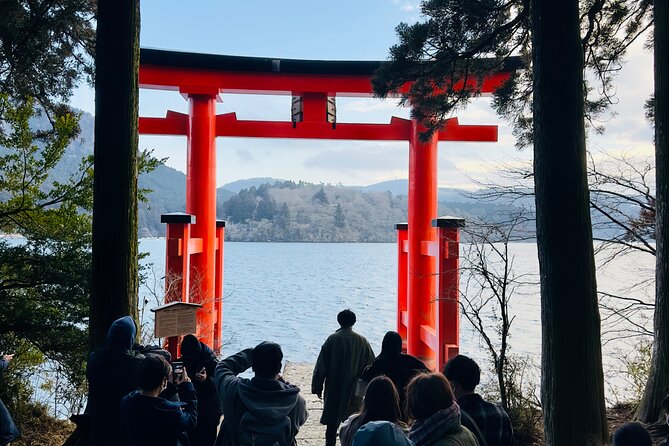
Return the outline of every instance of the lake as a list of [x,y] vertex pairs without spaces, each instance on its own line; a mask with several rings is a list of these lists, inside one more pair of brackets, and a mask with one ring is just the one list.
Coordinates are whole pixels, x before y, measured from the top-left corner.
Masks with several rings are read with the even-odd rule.
[[[351,308],[358,315],[355,330],[367,337],[377,354],[380,350],[380,343],[386,331],[396,329],[396,244],[381,244],[237,243],[225,242],[225,259],[223,327],[223,355],[229,355],[265,340],[271,340],[282,345],[285,361],[315,363],[320,347],[327,336],[338,328],[335,315],[344,308]],[[511,331],[510,345],[512,354],[527,355],[539,365],[541,348],[540,307],[536,245],[531,243],[510,244],[510,253],[514,259],[514,269],[524,282],[516,291],[510,305],[511,313],[516,315]],[[636,283],[653,278],[654,257],[640,253],[623,256],[598,269],[598,287],[600,291],[652,301],[652,286],[632,287]],[[618,396],[627,379],[620,374],[622,357],[629,355],[638,338],[614,339],[614,332],[606,335],[604,350],[605,373],[612,387],[606,392],[610,399]],[[141,239],[140,250],[149,253],[143,264],[150,264],[148,287],[143,285],[141,292],[151,303],[156,302],[149,289],[160,295],[164,273],[165,239]],[[461,324],[461,352],[478,360],[484,370],[488,364],[488,357],[478,335],[463,317]],[[636,315],[638,321],[652,329],[652,314]],[[487,319],[492,322],[493,314],[486,314]],[[462,256],[468,247],[462,244]],[[612,331],[604,325],[604,332]]]

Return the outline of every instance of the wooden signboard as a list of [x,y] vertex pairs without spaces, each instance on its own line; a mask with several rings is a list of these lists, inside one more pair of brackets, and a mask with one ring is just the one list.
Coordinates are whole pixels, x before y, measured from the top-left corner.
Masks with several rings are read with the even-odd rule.
[[154,336],[157,338],[163,338],[177,336],[187,334],[196,333],[197,325],[196,313],[201,304],[181,302],[173,302],[150,310],[155,313],[155,323]]

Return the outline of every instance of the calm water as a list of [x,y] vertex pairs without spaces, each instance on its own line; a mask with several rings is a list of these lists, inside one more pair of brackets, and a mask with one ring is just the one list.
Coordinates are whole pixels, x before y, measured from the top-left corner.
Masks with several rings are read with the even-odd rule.
[[[350,308],[357,314],[358,320],[355,329],[369,339],[375,351],[379,353],[381,339],[386,331],[395,329],[396,293],[396,244],[313,244],[291,243],[239,243],[227,242],[225,248],[225,270],[223,322],[224,356],[266,340],[272,340],[282,345],[287,361],[314,363],[324,338],[338,327],[335,316],[341,309]],[[538,267],[535,244],[511,244],[515,270],[528,283],[517,290],[512,300],[511,311],[516,317],[512,325],[511,349],[514,354],[528,355],[538,363],[541,349],[540,312],[537,278]],[[599,290],[647,299],[642,288],[628,289],[632,283],[651,277],[655,258],[641,254],[626,256],[598,270]],[[488,358],[478,336],[464,318],[461,322],[461,351],[483,362]],[[146,261],[152,263],[158,287],[164,271],[164,239],[142,239],[141,250],[150,253]],[[618,372],[621,366],[619,358],[629,352],[634,340],[607,342],[604,347],[605,367],[608,373]]]

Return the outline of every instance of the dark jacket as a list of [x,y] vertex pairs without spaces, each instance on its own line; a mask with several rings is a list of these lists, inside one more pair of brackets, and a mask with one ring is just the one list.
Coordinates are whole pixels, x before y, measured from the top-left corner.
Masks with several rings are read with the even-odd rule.
[[326,425],[338,425],[350,415],[359,410],[361,400],[352,397],[356,380],[361,377],[363,370],[373,362],[374,354],[367,340],[361,335],[353,331],[351,327],[339,329],[328,337],[322,347],[313,373],[311,386],[312,393],[317,394],[322,392],[325,385],[324,407],[320,422]]
[[[9,412],[2,401],[0,399],[0,445],[4,445],[14,440],[20,436],[20,434]],[[9,362],[0,358],[0,372],[4,371],[8,366]]]
[[185,431],[193,429],[197,422],[197,400],[192,383],[184,382],[178,386],[179,397],[181,401],[175,402],[169,401],[163,398],[142,395],[139,391],[135,391],[123,398],[121,403],[122,423],[125,436],[123,444],[130,446],[162,445],[167,446],[184,446],[190,444]]
[[[462,425],[466,427],[478,437],[479,431],[483,435],[488,446],[512,446],[514,443],[514,438],[513,429],[509,417],[502,407],[496,404],[485,401],[479,394],[475,394],[464,395],[458,398],[457,402],[463,414],[461,418]],[[477,430],[472,421],[478,426]],[[479,443],[483,444],[480,440]]]
[[[222,414],[221,404],[216,389],[214,382],[215,369],[218,362],[213,352],[206,344],[199,342],[199,348],[197,354],[187,356],[186,354],[177,360],[183,362],[189,377],[191,378],[198,400],[198,423],[195,429],[189,435],[192,445],[197,446],[201,445],[212,446],[215,440],[217,428]],[[196,379],[195,375],[204,368],[206,371],[207,377],[205,381],[201,382]]]
[[394,355],[387,355],[383,353],[374,360],[373,364],[366,368],[362,375],[362,379],[368,382],[378,376],[385,375],[393,382],[400,396],[400,407],[404,409],[404,403],[406,395],[405,389],[410,380],[418,373],[429,371],[423,362],[413,356],[402,353]]
[[121,444],[120,402],[124,396],[137,389],[137,371],[139,363],[144,356],[132,350],[136,334],[135,322],[129,315],[115,321],[108,331],[107,344],[91,353],[87,366],[87,376],[89,384],[89,396],[86,411],[90,416],[91,444],[96,446],[115,445]]
[[246,349],[219,362],[215,372],[215,382],[219,397],[223,404],[223,413],[224,417],[216,444],[226,446],[234,446],[238,444],[238,427],[242,416],[248,409],[258,420],[267,420],[269,425],[287,416],[291,422],[291,445],[295,444],[295,437],[307,418],[306,402],[299,394],[300,388],[278,380],[255,377],[251,380],[236,376],[251,367],[251,355],[252,349]]

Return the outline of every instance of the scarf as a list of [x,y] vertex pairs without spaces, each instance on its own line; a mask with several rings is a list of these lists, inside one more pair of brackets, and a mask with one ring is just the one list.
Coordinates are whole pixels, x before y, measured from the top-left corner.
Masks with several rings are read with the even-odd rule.
[[458,432],[462,429],[460,421],[461,414],[460,409],[455,400],[448,408],[440,410],[429,417],[415,421],[411,427],[409,434],[409,439],[417,446],[428,446],[437,442],[449,434]]

